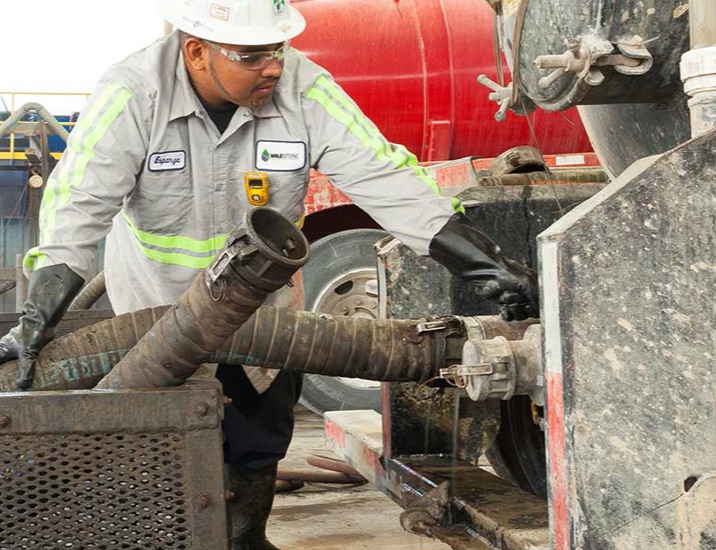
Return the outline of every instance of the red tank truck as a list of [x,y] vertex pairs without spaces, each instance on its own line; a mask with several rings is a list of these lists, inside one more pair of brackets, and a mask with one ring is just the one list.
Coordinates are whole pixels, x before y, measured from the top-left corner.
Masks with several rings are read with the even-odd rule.
[[[561,113],[536,112],[528,118],[509,113],[500,124],[494,118],[496,107],[475,79],[482,73],[495,80],[494,13],[486,3],[467,0],[300,0],[293,2],[308,20],[307,30],[291,43],[328,70],[390,141],[404,145],[424,163],[431,164],[437,181],[442,188],[464,185],[481,170],[487,169],[493,159],[513,147],[530,145],[540,149],[548,165],[579,168],[598,165],[576,109]],[[378,226],[319,174],[314,174],[308,191],[305,231],[312,244],[310,262],[304,269],[306,309],[338,315],[377,317],[377,303],[370,288],[375,278],[373,245],[383,234]],[[303,402],[315,411],[369,408],[380,409],[379,383],[307,375],[303,393]],[[506,64],[504,78],[510,80]]]

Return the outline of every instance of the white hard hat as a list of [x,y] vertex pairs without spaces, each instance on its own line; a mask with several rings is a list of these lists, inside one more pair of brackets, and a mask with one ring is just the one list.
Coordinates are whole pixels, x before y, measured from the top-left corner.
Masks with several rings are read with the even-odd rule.
[[160,11],[163,17],[176,28],[194,36],[214,42],[235,45],[262,45],[280,43],[299,35],[305,28],[305,19],[296,9],[290,6],[290,0],[159,0]]

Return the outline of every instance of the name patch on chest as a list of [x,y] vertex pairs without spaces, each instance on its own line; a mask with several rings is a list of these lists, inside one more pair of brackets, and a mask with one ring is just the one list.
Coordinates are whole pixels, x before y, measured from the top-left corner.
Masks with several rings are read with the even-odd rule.
[[306,144],[302,142],[270,141],[265,140],[256,142],[256,151],[255,164],[257,170],[274,171],[294,171],[303,168],[306,164]]
[[150,154],[148,161],[148,169],[153,172],[160,171],[165,171],[180,170],[186,167],[186,151],[169,151],[167,152],[161,152]]

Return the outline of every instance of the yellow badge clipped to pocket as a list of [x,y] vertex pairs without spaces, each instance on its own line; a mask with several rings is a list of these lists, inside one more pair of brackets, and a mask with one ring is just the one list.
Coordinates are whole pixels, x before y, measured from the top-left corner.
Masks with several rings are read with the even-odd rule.
[[268,174],[264,172],[252,171],[244,173],[244,181],[247,198],[249,203],[253,206],[263,206],[268,203],[269,195],[269,183]]

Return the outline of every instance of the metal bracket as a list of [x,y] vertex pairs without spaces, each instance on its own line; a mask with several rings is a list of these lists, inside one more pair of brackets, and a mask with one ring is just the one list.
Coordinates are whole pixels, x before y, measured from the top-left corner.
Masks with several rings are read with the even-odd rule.
[[[231,245],[227,247],[217,256],[212,264],[206,269],[205,278],[205,283],[210,293],[212,300],[219,301],[225,296],[225,283],[222,277],[225,271],[232,262],[237,258],[241,259],[257,251],[256,245],[252,244],[238,243],[239,237],[237,236]],[[214,292],[218,286],[218,294]]]
[[512,83],[502,86],[485,75],[481,74],[477,78],[478,83],[487,87],[493,91],[488,96],[489,100],[495,102],[500,106],[494,117],[497,122],[501,122],[505,120],[507,111],[511,106],[513,91],[513,85]]
[[447,328],[447,323],[444,321],[426,321],[428,322],[419,323],[416,327],[418,335],[426,332],[430,332],[444,330]]
[[[645,46],[648,41],[644,41],[641,37],[636,36],[613,43],[598,37],[589,35],[570,42],[568,50],[558,55],[540,55],[535,60],[535,65],[540,69],[556,69],[540,79],[538,83],[541,88],[546,89],[564,76],[571,73],[590,86],[598,86],[604,82],[605,77],[599,67],[612,66],[616,72],[627,75],[640,75],[646,73],[651,67],[653,63],[652,56]],[[614,47],[621,53],[614,53]]]
[[489,375],[495,373],[494,364],[482,364],[480,365],[452,365],[448,367],[439,369],[439,376],[443,379],[448,379],[452,377],[464,376],[470,376]]

